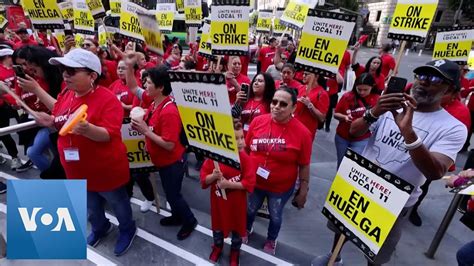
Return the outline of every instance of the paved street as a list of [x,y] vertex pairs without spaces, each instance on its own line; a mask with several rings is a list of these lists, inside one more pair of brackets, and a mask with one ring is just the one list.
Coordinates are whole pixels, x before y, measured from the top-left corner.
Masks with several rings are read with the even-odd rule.
[[[197,178],[198,174],[194,169],[194,157],[189,155],[190,177],[186,178],[183,184],[183,194],[190,204],[199,221],[199,226],[189,239],[182,241],[175,240],[178,228],[165,228],[159,225],[159,219],[170,214],[167,210],[161,210],[159,214],[151,211],[143,215],[139,210],[139,204],[143,197],[137,188],[132,203],[135,218],[141,230],[129,252],[121,257],[115,257],[112,252],[117,235],[116,230],[96,248],[89,248],[88,261],[45,261],[41,263],[30,261],[14,261],[0,260],[0,265],[108,265],[112,264],[127,265],[206,265],[212,242],[210,227],[209,191],[201,189]],[[285,208],[283,225],[279,236],[276,256],[270,256],[262,252],[268,221],[257,217],[254,232],[248,245],[244,245],[241,260],[241,265],[283,265],[288,264],[309,265],[314,256],[328,253],[334,236],[326,226],[326,219],[321,213],[325,198],[336,171],[336,153],[334,143],[334,135],[337,122],[333,119],[330,132],[318,132],[313,147],[309,198],[304,209],[298,210],[289,204]],[[434,260],[427,259],[423,253],[427,250],[435,232],[451,200],[452,196],[444,186],[442,181],[432,183],[429,193],[419,211],[424,224],[420,228],[407,223],[401,240],[389,265],[456,265],[455,252],[463,244],[473,239],[472,232],[459,222],[460,214],[456,215],[443,240]],[[431,55],[410,54],[402,57],[399,76],[404,77],[411,81],[413,77],[412,70],[417,66],[423,64],[431,59]],[[349,242],[342,251],[342,257],[345,265],[367,265],[363,255]],[[0,177],[4,179],[37,179],[40,173],[35,169],[21,174],[10,172],[8,163],[0,166]],[[6,205],[6,194],[0,196],[0,231],[5,235]],[[377,50],[362,49],[359,54],[359,63],[365,63]],[[456,162],[457,170],[461,169],[466,159],[466,154],[460,154]],[[224,255],[221,259],[221,265],[228,265],[228,255],[230,247],[227,243]],[[164,205],[164,197],[159,180],[158,187],[162,205]],[[255,75],[255,67],[251,65],[249,76]],[[1,153],[5,156],[6,152],[2,148]]]

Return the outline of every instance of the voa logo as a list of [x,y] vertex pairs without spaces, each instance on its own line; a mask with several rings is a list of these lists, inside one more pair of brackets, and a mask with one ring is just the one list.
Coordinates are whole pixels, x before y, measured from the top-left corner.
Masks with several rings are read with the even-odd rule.
[[38,226],[37,222],[39,222],[44,226],[51,226],[54,220],[53,215],[56,215],[57,221],[54,228],[50,230],[53,232],[59,232],[65,227],[66,231],[72,232],[76,231],[75,227],[70,214],[68,208],[57,208],[56,212],[57,213],[53,214],[46,212],[39,214],[42,209],[43,208],[37,207],[28,210],[28,208],[21,207],[17,209],[19,213],[24,226],[25,230],[29,232],[34,232],[37,230]]

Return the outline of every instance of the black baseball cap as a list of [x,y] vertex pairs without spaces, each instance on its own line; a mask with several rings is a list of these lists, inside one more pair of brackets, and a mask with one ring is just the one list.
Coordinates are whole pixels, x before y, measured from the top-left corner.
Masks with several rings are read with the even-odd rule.
[[460,70],[458,64],[452,61],[445,59],[440,59],[438,60],[434,60],[429,62],[422,66],[415,68],[413,72],[416,74],[434,74],[438,75],[459,88],[460,86]]

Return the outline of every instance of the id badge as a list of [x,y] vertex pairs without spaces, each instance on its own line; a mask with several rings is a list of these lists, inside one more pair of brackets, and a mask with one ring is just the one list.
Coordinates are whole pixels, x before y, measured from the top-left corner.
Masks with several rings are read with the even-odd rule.
[[243,129],[245,131],[249,131],[249,124],[244,124]]
[[270,174],[270,171],[261,166],[259,166],[257,170],[257,175],[265,179],[268,179]]
[[72,162],[81,160],[80,159],[79,154],[79,149],[77,148],[65,148],[64,151],[65,160],[68,162]]

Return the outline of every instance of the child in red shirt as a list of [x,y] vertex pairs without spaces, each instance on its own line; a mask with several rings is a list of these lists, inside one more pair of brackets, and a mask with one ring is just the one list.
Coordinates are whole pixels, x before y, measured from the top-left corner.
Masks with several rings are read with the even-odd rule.
[[[221,255],[225,238],[232,232],[232,240],[230,258],[230,265],[239,265],[239,259],[240,249],[242,242],[242,236],[246,236],[247,192],[252,192],[254,188],[256,180],[255,174],[256,170],[252,163],[249,156],[244,151],[245,144],[244,135],[241,123],[236,123],[234,127],[237,145],[239,150],[241,169],[240,171],[234,168],[219,163],[219,168],[214,168],[213,160],[207,159],[202,167],[200,177],[203,189],[210,187],[212,229],[213,231],[214,244],[209,259],[214,262],[217,262]],[[223,189],[226,194],[226,200],[223,196]]]

